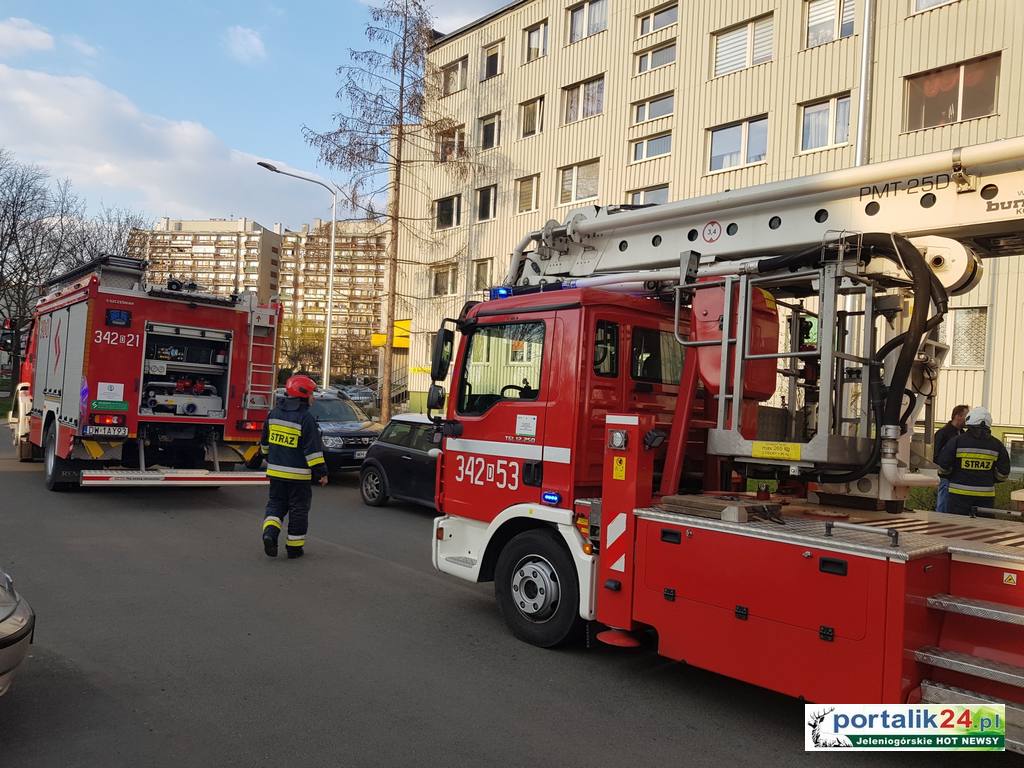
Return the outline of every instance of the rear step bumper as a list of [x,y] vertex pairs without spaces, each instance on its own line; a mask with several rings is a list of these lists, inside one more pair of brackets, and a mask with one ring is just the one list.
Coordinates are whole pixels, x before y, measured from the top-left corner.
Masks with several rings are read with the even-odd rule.
[[922,703],[939,704],[971,704],[975,705],[1000,704],[1005,705],[1006,723],[1006,750],[1024,753],[1024,704],[1017,703],[952,686],[927,680],[921,682]]
[[131,470],[83,470],[80,474],[80,483],[83,487],[106,486],[174,486],[211,487],[221,485],[265,485],[269,483],[264,472],[216,472],[201,470],[151,470],[147,471]]

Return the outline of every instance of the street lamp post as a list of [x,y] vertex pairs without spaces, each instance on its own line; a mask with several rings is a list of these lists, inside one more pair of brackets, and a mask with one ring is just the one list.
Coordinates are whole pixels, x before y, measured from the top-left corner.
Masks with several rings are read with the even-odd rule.
[[328,264],[327,304],[321,387],[327,387],[330,383],[331,345],[333,315],[333,294],[335,255],[335,242],[337,194],[336,190],[321,180],[283,170],[266,161],[261,161],[256,164],[269,171],[316,184],[328,190],[332,197],[332,215]]

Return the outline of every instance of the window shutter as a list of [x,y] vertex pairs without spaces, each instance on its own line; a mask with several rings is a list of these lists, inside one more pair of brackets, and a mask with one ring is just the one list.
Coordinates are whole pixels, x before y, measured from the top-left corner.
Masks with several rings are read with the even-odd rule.
[[572,198],[572,193],[573,179],[575,168],[571,167],[560,170],[560,183],[559,200],[560,204],[571,202]]
[[519,184],[517,208],[519,212],[528,211],[532,209],[533,193],[533,186],[535,177],[531,177],[520,180]]
[[599,162],[595,161],[577,166],[576,195],[576,199],[583,199],[596,197],[598,193],[599,169]]
[[714,76],[720,76],[744,68],[746,64],[748,31],[746,25],[730,31],[720,33],[716,38]]
[[807,10],[807,46],[814,46],[834,39],[834,24],[836,4],[836,0],[809,0]]
[[753,29],[752,64],[758,64],[770,61],[772,58],[773,41],[772,36],[772,17],[768,16],[753,23]]
[[840,37],[845,37],[853,34],[854,26],[854,20],[855,4],[854,0],[842,0],[841,19]]

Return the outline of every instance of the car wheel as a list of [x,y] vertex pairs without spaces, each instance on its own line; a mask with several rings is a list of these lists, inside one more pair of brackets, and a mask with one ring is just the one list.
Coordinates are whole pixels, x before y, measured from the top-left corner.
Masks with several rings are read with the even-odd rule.
[[57,439],[57,426],[55,421],[51,421],[48,426],[44,438],[44,464],[45,486],[48,490],[57,492],[69,490],[73,484],[59,479],[68,468],[70,463],[57,455],[56,443]]
[[535,529],[517,535],[503,548],[498,557],[495,570],[495,593],[500,612],[512,633],[521,640],[540,647],[551,648],[576,638],[584,625],[578,613],[579,599],[578,575],[570,554],[552,531],[545,529]]
[[361,472],[360,479],[360,489],[362,497],[365,503],[370,506],[383,506],[388,501],[388,495],[386,489],[386,483],[382,472],[376,466],[369,466]]

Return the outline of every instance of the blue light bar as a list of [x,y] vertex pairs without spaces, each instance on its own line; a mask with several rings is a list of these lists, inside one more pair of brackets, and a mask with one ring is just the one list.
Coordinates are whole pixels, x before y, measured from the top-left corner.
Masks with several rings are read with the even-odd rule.
[[552,491],[546,491],[542,493],[542,499],[543,503],[554,506],[560,504],[561,500],[561,496],[559,493]]
[[499,286],[490,288],[490,300],[507,298],[513,295],[513,288],[506,286]]

